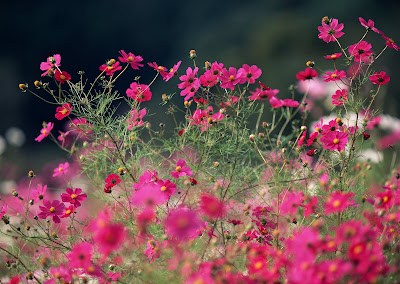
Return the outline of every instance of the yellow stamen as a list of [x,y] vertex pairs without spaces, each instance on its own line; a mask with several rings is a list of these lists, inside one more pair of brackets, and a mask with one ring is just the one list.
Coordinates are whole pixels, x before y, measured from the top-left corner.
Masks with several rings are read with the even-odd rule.
[[72,199],[76,199],[77,197],[77,195],[76,194],[72,194],[71,197]]
[[333,202],[333,206],[335,207],[339,207],[341,204],[340,200],[337,200]]
[[167,190],[166,186],[162,186],[161,188],[161,192],[162,190],[163,192]]
[[56,212],[55,211],[55,207],[52,207],[48,210],[52,213]]
[[337,138],[336,137],[333,141],[334,144],[339,144],[340,140]]
[[177,166],[175,170],[178,172],[182,172],[180,171],[182,170],[180,166]]

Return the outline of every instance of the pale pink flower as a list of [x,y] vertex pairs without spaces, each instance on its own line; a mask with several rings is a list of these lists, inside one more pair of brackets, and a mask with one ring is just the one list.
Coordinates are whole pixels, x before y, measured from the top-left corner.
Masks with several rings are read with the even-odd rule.
[[178,178],[182,176],[190,176],[193,174],[190,168],[191,167],[186,167],[186,161],[182,159],[179,159],[177,162],[177,166],[175,169],[175,171],[172,171],[171,174],[174,178]]
[[60,163],[58,167],[54,169],[53,177],[56,177],[61,176],[67,173],[68,172],[69,164],[68,162],[64,163]]

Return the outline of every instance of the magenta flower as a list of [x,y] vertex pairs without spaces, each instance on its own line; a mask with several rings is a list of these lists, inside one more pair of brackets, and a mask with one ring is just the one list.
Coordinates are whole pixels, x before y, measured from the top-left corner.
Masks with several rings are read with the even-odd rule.
[[46,71],[40,76],[50,75],[48,74],[53,73],[56,68],[57,67],[61,66],[61,58],[60,54],[54,54],[53,56],[49,57],[48,57],[46,62],[41,62],[40,67],[41,71]]
[[348,95],[348,91],[345,89],[341,90],[337,90],[333,96],[332,94],[332,104],[336,106],[339,106],[344,104],[344,103],[347,99]]
[[177,72],[182,62],[183,61],[179,61],[178,63],[177,61],[177,65],[176,63],[165,76],[163,76],[164,81],[169,81],[172,77],[177,75]]
[[330,59],[334,60],[340,58],[342,55],[342,53],[335,53],[331,55],[327,55],[323,57],[326,59]]
[[169,197],[168,195],[162,193],[160,189],[159,185],[152,183],[148,183],[144,185],[140,188],[140,189],[134,192],[130,200],[133,205],[137,207],[149,207],[151,208],[160,205],[165,204]]
[[40,210],[43,211],[38,214],[38,218],[45,219],[50,216],[52,217],[54,223],[60,223],[60,218],[57,216],[64,215],[64,211],[65,205],[61,202],[57,200],[55,200],[52,202],[46,201],[48,200],[43,200],[43,205],[45,206],[39,206]]
[[246,81],[250,84],[251,84],[255,83],[255,79],[258,79],[261,75],[262,74],[262,70],[255,65],[250,66],[246,64],[245,64],[238,70],[237,74],[241,79],[240,83],[245,83]]
[[386,39],[386,45],[390,48],[392,48],[396,50],[397,52],[400,48],[396,43],[395,43],[393,39],[386,36],[382,33],[382,37],[385,41]]
[[150,263],[152,263],[155,259],[159,258],[161,253],[160,248],[165,248],[167,245],[167,241],[163,241],[161,245],[159,241],[156,241],[152,239],[147,242],[147,249],[144,251],[144,255],[148,256],[147,257],[146,259],[150,259]]
[[200,198],[200,209],[204,215],[211,219],[213,219],[222,218],[225,212],[225,206],[223,202],[217,198],[211,195],[207,194],[203,194]]
[[187,207],[181,207],[170,211],[166,219],[165,223],[165,227],[167,235],[171,237],[174,237],[179,240],[188,240],[194,238],[198,236],[198,230],[202,228],[202,223],[197,213],[193,210]]
[[236,85],[240,83],[242,81],[240,77],[237,73],[237,69],[233,67],[229,67],[229,72],[225,67],[222,71],[222,73],[219,78],[221,82],[220,86],[221,88],[234,90],[235,86]]
[[45,194],[47,190],[47,185],[41,186],[43,185],[39,184],[36,189],[32,191],[32,193],[31,197],[34,199],[35,203],[40,201],[44,199]]
[[41,133],[36,139],[35,137],[35,141],[40,142],[46,137],[49,135],[51,130],[52,130],[54,126],[55,125],[51,122],[47,123],[44,123],[42,130],[40,131]]
[[[107,222],[103,226],[99,226],[95,231],[93,235],[93,239],[99,251],[104,257],[108,257],[112,253],[120,250],[128,236],[128,234],[124,226],[124,225],[117,223],[115,224]],[[99,221],[94,221],[97,222]]]
[[328,25],[324,22],[322,22],[322,26],[318,26],[319,33],[318,37],[328,43],[332,41],[335,41],[335,39],[339,38],[345,34],[342,31],[344,27],[344,23],[338,24],[338,19],[332,19],[332,20]]
[[162,181],[164,180],[159,179],[158,181],[157,179],[157,184],[159,187],[161,192],[163,192],[163,194],[168,196],[168,198],[175,193],[176,186],[177,185],[169,180]]
[[322,136],[320,140],[323,144],[323,148],[326,149],[330,149],[328,150],[333,151],[337,149],[339,152],[343,150],[344,150],[345,147],[348,141],[348,133],[345,132],[331,131],[330,132]]
[[143,60],[144,59],[140,56],[135,56],[133,53],[129,52],[128,54],[123,50],[119,51],[122,57],[118,57],[118,58],[121,62],[128,63],[130,64],[133,69],[135,69],[139,70],[139,67],[143,67],[144,65],[139,62],[142,62]]
[[361,42],[351,45],[350,45],[348,49],[351,56],[354,56],[354,61],[356,62],[360,62],[360,61],[364,62],[368,62],[370,60],[370,56],[373,54],[372,49],[371,51],[372,46],[371,44],[365,41],[361,41]]
[[0,214],[0,220],[3,218],[6,213],[8,209],[8,205],[4,205],[1,207]]
[[61,83],[62,84],[67,81],[71,80],[71,75],[65,71],[60,72],[59,70],[55,70],[55,76],[54,74],[55,79]]
[[359,17],[359,20],[362,26],[364,26],[366,29],[371,30],[379,34],[383,33],[382,32],[374,27],[374,20],[373,22],[370,18],[367,23],[362,17]]
[[107,188],[111,188],[115,186],[121,182],[121,180],[119,176],[120,175],[118,175],[114,173],[113,173],[109,175],[108,176],[105,180],[106,185],[104,186]]
[[149,63],[147,64],[155,70],[155,71],[160,72],[160,74],[163,78],[168,74],[168,70],[167,68],[163,66],[160,66],[155,62],[151,63]]
[[190,176],[193,174],[190,168],[191,167],[186,167],[186,161],[182,159],[179,159],[177,162],[177,166],[175,170],[176,171],[172,171],[171,174],[174,178],[178,178],[181,176]]
[[195,93],[199,88],[200,87],[200,83],[199,78],[195,77],[198,71],[198,67],[194,68],[194,70],[191,69],[193,68],[188,67],[186,71],[186,75],[183,75],[178,78],[182,81],[182,82],[178,84],[178,88],[182,90],[180,94],[181,96],[185,96],[184,100],[186,101],[193,97]]
[[143,122],[142,118],[146,115],[147,111],[146,109],[141,109],[138,113],[136,109],[133,109],[132,111],[131,109],[130,116],[132,116],[125,121],[130,125],[127,127],[129,131],[133,129],[133,127],[138,127],[142,126],[144,122]]
[[284,106],[284,101],[280,99],[278,99],[278,98],[274,96],[269,99],[269,103],[271,104],[272,108],[280,108]]
[[260,88],[256,88],[256,91],[251,91],[249,92],[253,95],[248,97],[249,100],[259,100],[263,101],[266,99],[270,100],[271,98],[276,96],[279,92],[279,90],[277,89],[273,89],[273,90],[269,88],[268,89]]
[[66,191],[67,193],[60,194],[63,202],[67,202],[71,204],[76,208],[81,206],[81,203],[79,202],[86,200],[87,198],[87,194],[80,194],[82,193],[82,189],[80,188],[76,188],[75,190],[71,188],[67,188]]
[[320,77],[325,78],[324,80],[325,82],[341,80],[341,78],[346,78],[346,74],[345,71],[334,70],[336,71],[332,72],[326,72],[326,76],[322,76]]
[[87,268],[93,265],[91,259],[93,255],[93,245],[87,242],[83,242],[74,246],[71,251],[67,254],[68,262],[68,266],[71,268]]
[[310,68],[307,68],[303,71],[301,71],[296,74],[296,78],[301,81],[309,80],[319,76],[319,75],[315,70]]
[[120,61],[119,63],[118,61],[111,65],[105,64],[104,64],[99,67],[99,70],[105,72],[107,76],[108,75],[113,75],[113,73],[117,71],[122,69],[122,66],[118,66],[120,65]]
[[373,84],[382,85],[387,84],[390,80],[390,78],[387,74],[386,76],[386,72],[382,71],[380,73],[378,72],[374,72],[374,74],[369,77],[369,78]]
[[61,107],[57,107],[56,110],[56,112],[55,117],[59,120],[61,120],[69,115],[72,109],[70,103],[65,103],[67,104],[63,104]]
[[353,197],[356,194],[351,192],[350,193],[346,193],[339,191],[335,191],[330,194],[330,195],[328,199],[324,204],[325,212],[323,213],[328,214],[342,212],[349,207],[350,203],[349,199]]
[[148,85],[140,84],[134,82],[130,84],[130,89],[129,87],[126,91],[127,96],[139,102],[150,101],[152,96],[152,94]]
[[58,167],[55,169],[54,170],[53,177],[56,177],[61,176],[67,173],[68,172],[69,164],[68,162],[64,163],[60,163]]
[[290,107],[297,107],[299,106],[299,102],[297,101],[295,101],[291,99],[284,99],[283,102],[283,106]]

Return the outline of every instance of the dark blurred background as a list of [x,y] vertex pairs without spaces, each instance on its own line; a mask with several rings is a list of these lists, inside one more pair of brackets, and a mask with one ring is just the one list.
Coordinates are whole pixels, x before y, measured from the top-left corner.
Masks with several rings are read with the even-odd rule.
[[[57,52],[62,56],[62,70],[68,71],[74,80],[78,79],[77,71],[84,70],[89,82],[99,74],[98,67],[110,58],[117,58],[120,49],[142,56],[146,65],[141,71],[130,71],[124,76],[117,85],[123,95],[135,76],[142,75],[141,83],[149,83],[155,73],[146,63],[154,61],[169,68],[179,60],[183,61],[179,74],[192,64],[188,56],[190,49],[197,50],[197,64],[202,67],[205,61],[218,61],[239,68],[243,64],[256,65],[263,70],[261,81],[270,87],[280,89],[280,98],[289,98],[288,85],[296,83],[295,74],[304,69],[306,60],[315,60],[323,70],[330,65],[321,56],[339,51],[335,43],[327,44],[318,38],[318,27],[323,16],[338,18],[340,23],[344,23],[345,36],[340,39],[344,47],[354,43],[363,35],[365,30],[358,21],[358,17],[375,20],[375,26],[400,43],[400,33],[398,21],[400,1],[376,0],[326,1],[317,0],[243,1],[236,0],[226,1],[207,0],[197,1],[140,1],[70,0],[66,1],[2,1],[1,9],[0,79],[1,85],[0,108],[0,148],[8,148],[0,156],[1,169],[10,175],[10,164],[16,165],[11,174],[17,176],[37,167],[41,167],[53,158],[66,158],[65,154],[59,150],[47,139],[40,143],[33,141],[38,136],[43,121],[56,121],[55,132],[62,128],[62,124],[54,119],[55,107],[48,105],[29,94],[20,92],[17,84],[27,82],[32,88],[34,80],[41,80],[39,64]],[[388,87],[384,113],[398,116],[400,89],[400,73],[397,68],[400,62],[400,53],[390,49],[381,57],[378,66],[390,75],[391,81]],[[146,104],[152,113],[166,112],[159,107],[161,93],[179,91],[176,85],[179,81],[175,78],[166,84],[159,80],[152,89],[153,95],[157,100]],[[385,42],[377,35],[371,32],[366,39],[379,53]],[[25,142],[17,139],[25,136]]]

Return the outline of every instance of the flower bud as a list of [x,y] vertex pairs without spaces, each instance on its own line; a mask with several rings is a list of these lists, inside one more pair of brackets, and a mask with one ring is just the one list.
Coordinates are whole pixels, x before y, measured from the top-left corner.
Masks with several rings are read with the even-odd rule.
[[196,51],[195,50],[191,50],[189,53],[190,60],[191,59],[193,59],[197,57]]
[[26,92],[26,91],[28,88],[28,84],[19,84],[19,88],[24,92]]
[[215,161],[213,162],[213,166],[217,168],[217,166],[218,168],[220,164],[218,163],[220,162]]
[[255,135],[254,134],[250,134],[249,139],[252,143],[253,142],[255,141]]
[[34,85],[39,89],[43,86],[42,82],[41,82],[37,80],[35,82],[34,80]]
[[116,63],[116,60],[114,59],[110,59],[107,64],[108,65],[112,65]]
[[315,62],[313,61],[307,61],[306,63],[307,67],[312,68],[315,66]]
[[32,170],[28,172],[28,176],[31,178],[35,177],[34,176],[34,172]]
[[32,198],[29,202],[30,205],[34,205],[34,200]]
[[211,68],[211,63],[208,61],[206,61],[205,64],[205,68],[206,70],[210,70]]
[[[149,129],[151,128],[151,123],[149,122],[148,121],[145,125],[146,128]],[[161,126],[161,125],[160,124],[160,126]]]
[[118,172],[120,175],[124,175],[125,171],[124,170],[121,166],[119,169],[118,167]]
[[260,138],[264,138],[265,134],[260,132],[259,134],[258,132],[258,137]]
[[269,124],[266,122],[262,122],[262,127],[264,128],[268,128]]

